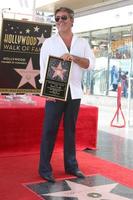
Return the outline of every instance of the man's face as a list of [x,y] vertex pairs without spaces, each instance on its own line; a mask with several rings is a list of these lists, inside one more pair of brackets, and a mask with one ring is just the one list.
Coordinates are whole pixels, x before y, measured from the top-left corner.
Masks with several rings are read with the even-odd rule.
[[56,23],[56,26],[59,32],[66,32],[70,30],[71,30],[71,28],[73,24],[73,20],[69,15],[68,13],[63,11],[58,11],[60,12],[56,13],[55,19]]

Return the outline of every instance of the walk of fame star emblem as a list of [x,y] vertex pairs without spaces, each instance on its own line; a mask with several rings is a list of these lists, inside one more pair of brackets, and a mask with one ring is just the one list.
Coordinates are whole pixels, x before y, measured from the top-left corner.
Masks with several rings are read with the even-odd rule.
[[61,78],[62,81],[64,77],[64,73],[68,70],[63,69],[62,64],[61,66],[61,62],[60,62],[57,67],[52,67],[54,66],[50,67],[54,70],[54,73],[52,77],[53,78],[55,78],[57,76]]
[[72,200],[100,200],[131,200],[132,194],[132,190],[119,184],[112,181],[102,176],[89,176],[84,179],[78,179],[78,178],[61,181],[57,181],[57,182],[53,184],[46,182],[39,183],[37,184],[31,184],[26,186],[38,195],[40,195],[42,199],[48,200],[55,199],[61,200],[66,198]]
[[38,74],[39,76],[39,70],[37,70],[33,69],[33,66],[32,59],[30,58],[28,63],[25,69],[20,69],[14,68],[14,69],[17,73],[21,75],[21,77],[22,77],[18,86],[18,88],[19,88],[25,84],[28,83],[34,87],[35,89],[36,87],[35,78]]

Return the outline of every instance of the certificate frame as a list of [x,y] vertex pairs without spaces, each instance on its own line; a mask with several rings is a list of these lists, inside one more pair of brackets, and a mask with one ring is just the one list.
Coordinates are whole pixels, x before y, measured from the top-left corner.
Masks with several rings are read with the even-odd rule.
[[66,101],[67,97],[68,90],[69,84],[69,79],[71,70],[71,66],[72,62],[71,61],[63,60],[62,58],[50,55],[49,54],[46,66],[46,72],[44,80],[42,85],[40,94],[41,96],[50,97],[58,100],[65,101]]

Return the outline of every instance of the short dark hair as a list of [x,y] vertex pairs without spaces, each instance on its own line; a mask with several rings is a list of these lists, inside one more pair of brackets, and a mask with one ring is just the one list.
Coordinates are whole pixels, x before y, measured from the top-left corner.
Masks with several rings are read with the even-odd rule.
[[61,11],[67,12],[71,18],[74,18],[74,11],[72,9],[65,7],[61,7],[57,9],[56,9],[54,13],[54,15],[55,17],[57,13]]

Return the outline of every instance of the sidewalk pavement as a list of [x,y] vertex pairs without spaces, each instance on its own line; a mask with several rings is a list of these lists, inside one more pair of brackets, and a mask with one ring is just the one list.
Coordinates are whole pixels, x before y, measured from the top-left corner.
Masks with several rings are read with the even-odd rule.
[[[110,124],[117,110],[117,97],[107,96],[86,95],[85,95],[84,95],[81,102],[83,104],[95,106],[97,106],[99,111],[98,114],[98,129],[101,130],[115,134],[117,133],[121,135],[124,135],[120,133],[125,131],[125,130],[121,128],[112,128]],[[129,123],[131,128],[132,126],[133,128],[133,99],[131,99],[131,107],[129,112],[128,109],[128,99],[127,99],[123,97],[121,99],[121,109],[124,115],[126,122],[126,126],[125,128],[129,127]],[[123,124],[123,119],[120,110],[119,111],[119,123],[117,124]],[[132,132],[133,130],[129,131]]]
[[[84,95],[81,102],[83,104],[92,105],[100,107],[102,106],[107,107],[111,107],[115,108],[113,107],[117,108],[117,97],[111,96],[104,96],[88,95]],[[127,99],[123,97],[121,99],[121,106],[123,109],[127,109],[128,99]]]

